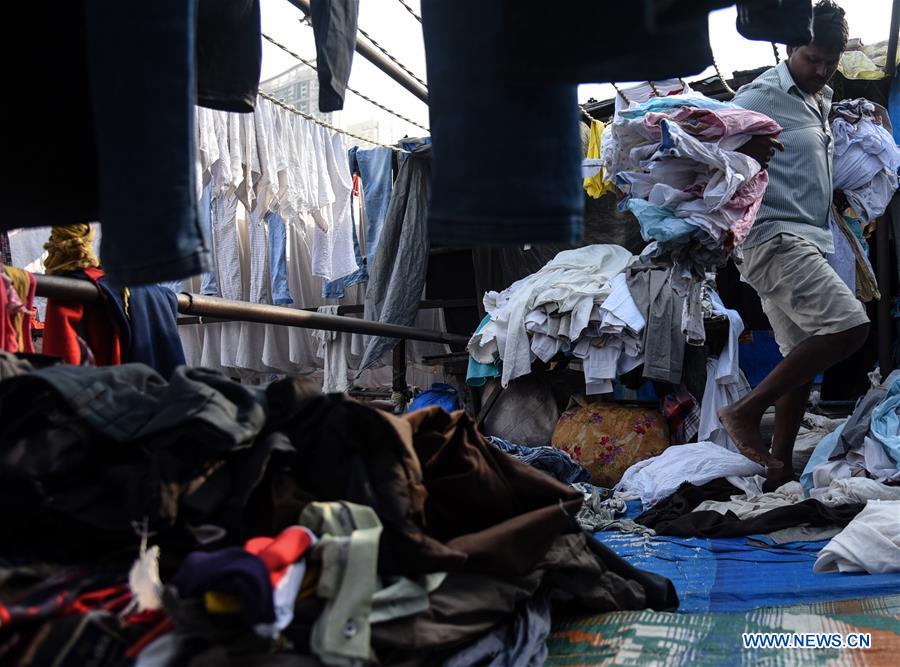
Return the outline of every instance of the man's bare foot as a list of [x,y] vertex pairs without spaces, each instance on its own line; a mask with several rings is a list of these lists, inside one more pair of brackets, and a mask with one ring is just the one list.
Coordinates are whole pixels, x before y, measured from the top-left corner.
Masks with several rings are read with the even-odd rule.
[[794,481],[794,474],[793,467],[782,464],[782,468],[769,468],[766,480],[763,485],[762,490],[766,493],[773,492],[786,483]]
[[756,423],[743,417],[733,406],[728,406],[719,410],[718,415],[720,422],[728,435],[734,442],[739,452],[751,460],[771,469],[783,467],[783,463],[771,456],[760,435],[758,420]]

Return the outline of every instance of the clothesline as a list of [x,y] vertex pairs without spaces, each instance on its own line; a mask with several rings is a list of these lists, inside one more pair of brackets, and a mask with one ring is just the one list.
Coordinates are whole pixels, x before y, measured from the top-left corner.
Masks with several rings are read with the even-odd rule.
[[411,154],[411,151],[372,140],[334,126],[311,115],[301,111],[289,104],[261,90],[257,93],[261,97],[268,100],[274,104],[334,132],[377,146],[387,148],[400,153]]
[[397,0],[406,10],[409,14],[410,13],[420,24],[422,21],[421,17],[417,14],[413,8],[409,6],[405,0]]
[[[365,94],[353,88],[348,85],[346,89],[355,94],[368,102],[400,119],[425,131],[430,132],[428,128],[387,107],[371,98]],[[279,42],[269,35],[261,32],[261,36],[272,44],[312,69],[318,71],[316,64],[303,58],[283,44]]]
[[718,79],[723,85],[727,92],[731,93],[732,95],[736,92],[731,87],[723,76],[716,61],[713,55],[712,63]]
[[394,56],[382,46],[368,33],[362,28],[358,26],[358,31],[375,46],[378,50],[423,87],[427,89],[427,84]]

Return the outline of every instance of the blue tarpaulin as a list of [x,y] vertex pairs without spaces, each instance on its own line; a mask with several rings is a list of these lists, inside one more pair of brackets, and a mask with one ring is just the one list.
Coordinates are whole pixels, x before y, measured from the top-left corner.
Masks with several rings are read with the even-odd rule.
[[[764,536],[733,538],[686,538],[659,536],[648,538],[637,535],[606,531],[595,533],[598,538],[636,567],[665,576],[673,582],[681,601],[680,613],[732,611],[746,611],[759,607],[811,603],[821,601],[862,598],[881,595],[900,594],[900,573],[879,575],[839,573],[813,573],[813,565],[819,552],[829,540],[772,545]],[[639,512],[639,503],[629,503],[628,517],[633,518]]]

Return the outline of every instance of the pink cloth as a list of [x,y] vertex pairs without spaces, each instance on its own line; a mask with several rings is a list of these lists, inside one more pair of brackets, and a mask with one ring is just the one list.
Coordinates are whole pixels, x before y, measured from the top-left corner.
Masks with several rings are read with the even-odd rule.
[[5,351],[12,353],[18,352],[18,339],[16,330],[12,320],[15,315],[25,310],[25,306],[21,300],[11,281],[0,265],[0,292],[0,307],[2,311],[0,315],[0,344]]
[[776,121],[763,114],[739,108],[733,109],[710,110],[693,107],[681,107],[671,112],[649,112],[644,117],[644,125],[654,138],[658,138],[662,135],[658,124],[663,120],[675,121],[687,132],[703,141],[716,141],[725,137],[743,134],[777,136],[783,129]]
[[746,238],[755,222],[756,216],[761,205],[764,193],[768,183],[768,171],[762,170],[741,187],[737,191],[725,208],[739,211],[745,209],[739,220],[732,225],[731,230],[734,234],[734,240],[735,246],[740,246]]

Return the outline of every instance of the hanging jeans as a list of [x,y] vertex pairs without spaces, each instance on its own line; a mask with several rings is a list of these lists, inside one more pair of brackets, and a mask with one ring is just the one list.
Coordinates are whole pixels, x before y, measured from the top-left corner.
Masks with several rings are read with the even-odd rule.
[[273,212],[267,216],[266,220],[268,227],[269,255],[272,303],[278,305],[286,305],[294,303],[288,284],[287,277],[286,242],[286,230],[283,219],[279,213]]
[[319,110],[324,113],[343,109],[345,89],[349,79],[356,42],[359,0],[312,0],[310,14],[315,38],[319,87]]
[[367,267],[372,265],[380,236],[385,221],[393,187],[392,174],[392,149],[378,147],[370,149],[359,149],[355,147],[350,149],[350,162],[351,172],[358,172],[362,181],[365,206],[366,228],[366,257]]
[[[214,248],[213,242],[211,185],[207,184],[203,189],[199,203],[198,210],[201,226],[204,231],[208,247]],[[208,296],[218,296],[219,292],[216,274],[215,251],[211,256],[211,270],[201,276],[200,294]],[[184,291],[183,280],[177,280],[160,283],[176,293]]]
[[198,216],[195,181],[194,104],[196,100],[195,45],[196,3],[173,0],[142,3],[137,10],[129,3],[109,3],[92,0],[85,3],[87,56],[99,170],[100,218],[104,231],[101,242],[101,259],[110,283],[126,285],[145,284],[197,275],[209,269],[209,255]]
[[503,3],[478,0],[458,0],[454,2],[423,2],[422,13],[426,52],[434,165],[429,221],[430,241],[450,245],[545,243],[575,243],[580,237],[584,195],[581,177],[581,150],[576,84],[535,85],[507,83],[500,70],[502,52],[498,37],[504,25]]

